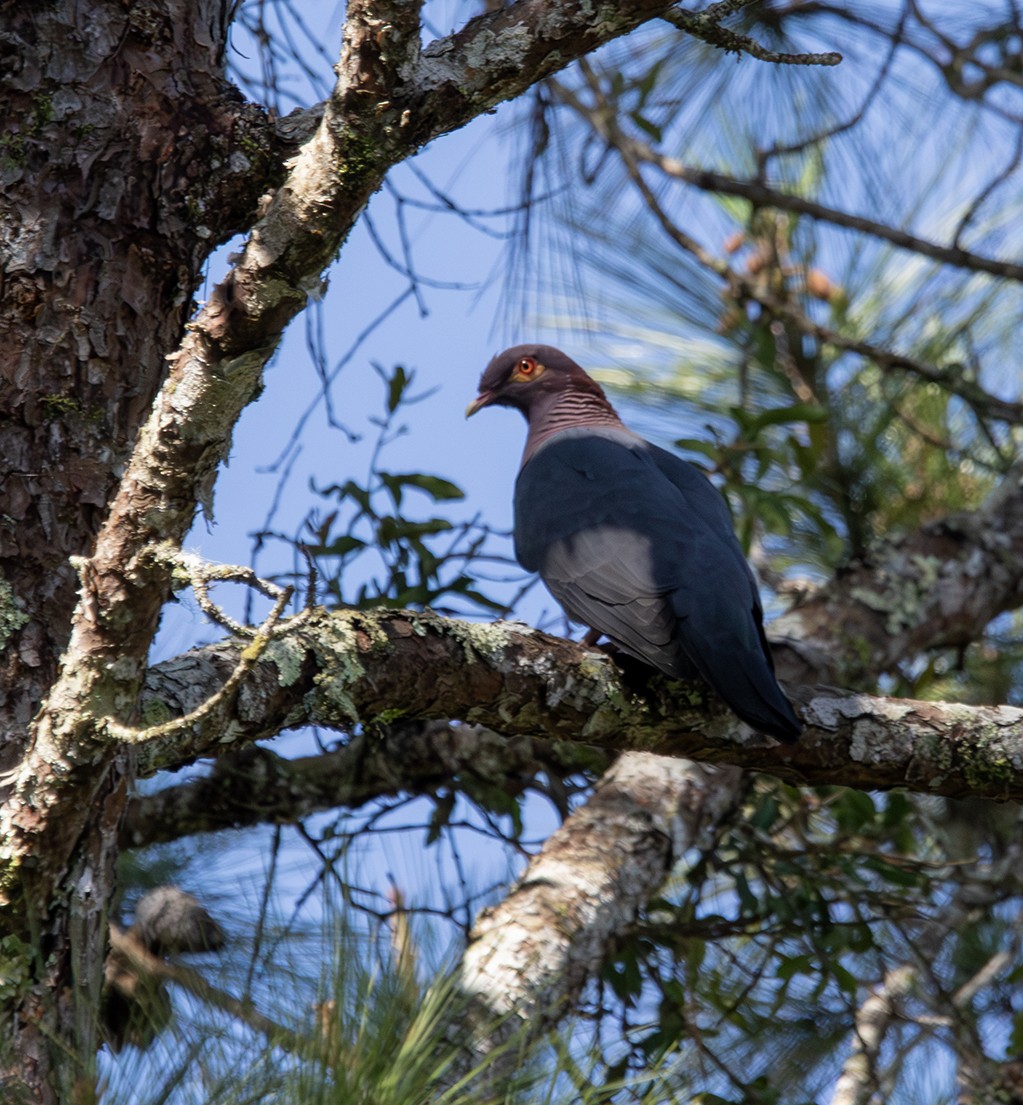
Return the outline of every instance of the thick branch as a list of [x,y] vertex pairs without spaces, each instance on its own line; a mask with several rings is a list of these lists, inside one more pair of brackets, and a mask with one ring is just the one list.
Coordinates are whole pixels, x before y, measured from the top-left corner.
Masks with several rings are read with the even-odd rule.
[[[978,637],[992,617],[1023,602],[1023,493],[1016,473],[1012,473],[977,512],[953,516],[876,546],[867,560],[856,562],[771,624],[777,668],[789,683],[866,686],[905,657],[929,648],[964,644]],[[529,743],[512,745],[489,731],[465,727],[453,730],[444,727],[384,727],[372,742],[361,741],[328,756],[289,762],[268,752],[237,765],[230,759],[210,777],[134,800],[130,810],[125,839],[133,846],[234,825],[292,822],[316,810],[358,804],[405,789],[425,789],[442,778],[483,766],[483,775],[496,781],[502,775],[533,774],[546,754]],[[215,647],[165,663],[149,674],[146,713],[153,718],[195,710],[229,675],[235,654]],[[157,747],[142,752],[142,767],[147,773],[198,754],[190,747]],[[276,679],[267,686],[258,678],[269,724],[259,735],[270,736],[283,704],[276,700]]]
[[772,637],[785,647],[778,659],[784,678],[797,682],[830,682],[845,686],[872,685],[879,674],[924,649],[966,645],[978,639],[989,622],[999,614],[1018,607],[1023,598],[1023,472],[1016,467],[980,509],[929,523],[913,533],[879,544],[866,559],[851,564],[833,580],[771,624]]
[[293,824],[314,812],[345,807],[354,808],[373,800],[409,792],[425,793],[441,786],[455,785],[470,793],[478,783],[510,790],[554,764],[564,768],[554,750],[526,737],[509,739],[481,726],[457,725],[439,721],[393,725],[352,739],[345,747],[321,755],[290,759],[251,744],[217,760],[210,775],[130,800],[120,836],[124,847],[142,847],[200,833],[259,824]]
[[[524,1023],[533,1031],[556,1022],[605,960],[611,939],[632,927],[674,863],[729,811],[738,797],[742,772],[732,768],[707,766],[629,752],[604,775],[590,799],[551,836],[503,901],[479,917],[459,970],[459,988],[473,1000],[485,1032],[497,1021],[501,1040]],[[476,1041],[477,1050],[486,1051],[499,1040],[487,1035]]]
[[[350,612],[315,615],[287,640],[275,641],[242,687],[232,710],[222,717],[213,713],[182,732],[166,733],[148,743],[140,733],[139,757],[146,771],[222,752],[295,725],[314,724],[346,730],[359,723],[370,726],[383,718],[460,718],[499,730],[508,736],[535,736],[595,746],[610,752],[638,749],[762,770],[799,783],[847,785],[873,789],[904,786],[936,795],[1023,798],[1023,710],[1007,707],[973,707],[844,694],[829,687],[806,688],[795,696],[808,731],[798,745],[782,747],[766,738],[754,737],[718,701],[701,703],[702,688],[653,677],[645,687],[632,687],[608,656],[528,628],[509,624],[473,625],[425,613],[385,611],[369,614]],[[173,688],[187,678],[190,692],[179,701],[182,706],[234,670],[238,647],[227,643],[195,651],[153,670],[149,683],[151,695],[162,692],[163,709],[174,712]]]

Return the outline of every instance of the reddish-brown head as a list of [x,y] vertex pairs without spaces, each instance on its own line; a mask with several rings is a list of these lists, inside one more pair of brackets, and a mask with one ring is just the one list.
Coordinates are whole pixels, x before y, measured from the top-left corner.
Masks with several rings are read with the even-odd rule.
[[603,390],[581,367],[558,349],[546,345],[524,344],[509,348],[492,359],[481,377],[478,396],[467,409],[466,416],[471,416],[485,406],[500,405],[513,407],[521,411],[530,423],[547,412],[567,392],[585,395],[609,408]]

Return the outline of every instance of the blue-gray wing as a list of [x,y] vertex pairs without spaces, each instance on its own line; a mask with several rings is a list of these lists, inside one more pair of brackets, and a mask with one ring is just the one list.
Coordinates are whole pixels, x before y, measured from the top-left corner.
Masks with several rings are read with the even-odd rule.
[[728,510],[719,493],[696,468],[624,430],[568,430],[547,442],[523,468],[515,488],[515,553],[525,568],[537,571],[569,616],[605,634],[623,650],[675,677],[691,677],[697,670],[739,715],[757,728],[790,739],[800,728],[775,680],[762,627],[762,611],[754,579],[734,535]]

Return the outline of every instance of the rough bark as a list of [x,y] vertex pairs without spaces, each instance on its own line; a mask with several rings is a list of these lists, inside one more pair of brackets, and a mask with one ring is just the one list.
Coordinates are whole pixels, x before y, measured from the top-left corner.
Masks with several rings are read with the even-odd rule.
[[[514,736],[542,737],[616,753],[639,750],[761,770],[797,783],[849,785],[876,790],[902,786],[933,794],[1011,799],[1023,797],[1023,710],[1006,706],[986,707],[875,697],[821,685],[788,689],[807,730],[798,743],[787,747],[751,732],[703,687],[655,677],[638,686],[605,654],[515,623],[471,624],[427,613],[404,611],[354,612],[318,613],[274,643],[231,698],[195,720],[116,734],[134,742],[141,771],[150,772],[230,751],[294,725],[310,724],[347,731],[357,724],[372,727],[397,719],[460,719]],[[224,683],[242,655],[243,647],[229,642],[190,652],[150,672],[148,714],[166,718]],[[187,684],[188,694],[182,701],[174,695]]]
[[[164,356],[179,340],[202,264],[216,240],[238,228],[254,206],[268,164],[266,122],[223,78],[224,9],[219,0],[173,0],[160,7],[133,8],[117,3],[23,5],[4,3],[0,41],[3,114],[10,123],[0,144],[0,185],[5,199],[0,216],[0,453],[5,461],[0,487],[0,752],[0,770],[10,768],[20,755],[27,727],[52,680],[68,634],[77,583],[70,557],[88,553],[139,426],[163,377]],[[181,100],[190,105],[187,127],[182,125]]]
[[[2,4],[0,47],[5,134],[0,141],[0,269],[0,455],[5,457],[0,492],[0,769],[16,774],[25,754],[30,722],[53,681],[68,638],[77,584],[72,558],[89,553],[138,431],[164,374],[164,354],[178,342],[204,259],[220,238],[245,224],[269,175],[273,142],[261,111],[246,104],[223,77],[224,5],[217,0],[172,0],[161,7],[110,3]],[[3,864],[2,899],[31,901],[36,934],[49,951],[41,988],[25,997],[16,1036],[23,1080],[38,1100],[53,1057],[42,1024],[52,1025],[50,996],[72,993],[71,974],[81,979],[80,1013],[68,1012],[59,1035],[87,1070],[94,1036],[86,1009],[97,998],[104,903],[112,885],[112,851],[107,845],[123,799],[124,787],[102,767],[93,778],[77,776],[78,805],[67,831],[40,850],[61,857],[58,866],[30,872]],[[18,834],[45,817],[46,796],[37,792],[4,809],[3,860],[19,853]],[[63,863],[76,847],[89,859],[73,872]],[[6,920],[4,931],[27,938],[22,918]],[[66,1062],[65,1099],[78,1075]],[[52,767],[38,762],[43,792]],[[80,962],[71,964],[71,944],[80,949]],[[62,913],[55,928],[49,922],[53,908]]]
[[[1023,496],[1016,473],[1012,473],[976,513],[957,515],[879,544],[867,559],[849,567],[770,625],[777,668],[791,684],[871,682],[902,656],[975,638],[996,613],[1018,607],[1023,589]],[[363,802],[401,787],[386,769],[388,762],[403,764],[404,786],[427,786],[437,771],[460,771],[478,761],[492,781],[500,779],[502,758],[507,756],[509,776],[537,770],[546,751],[522,743],[496,751],[502,740],[490,731],[461,727],[454,733],[445,727],[386,730],[373,747],[383,752],[379,769],[362,764],[352,783],[347,773],[362,745],[333,754],[287,764],[274,757],[248,771],[249,757],[237,768],[246,774],[245,797],[231,793],[237,778],[235,768],[226,766],[214,775],[136,802],[130,815],[132,840],[168,839],[229,824],[296,819],[313,810]],[[233,648],[213,647],[166,662],[148,673],[143,712],[156,719],[192,711],[226,680],[238,656]],[[290,709],[288,692],[273,677],[266,683],[257,672],[244,692],[247,713],[258,730],[259,709],[265,709],[269,736],[274,718]],[[186,742],[155,742],[140,751],[141,770],[147,774],[198,755]],[[145,808],[151,809],[159,829],[144,828]]]
[[[701,834],[717,825],[737,800],[742,776],[738,769],[667,760],[642,753],[626,753],[604,776],[590,798],[550,837],[503,902],[479,916],[459,968],[458,986],[470,1000],[480,1033],[474,1048],[483,1053],[522,1028],[531,1033],[557,1023],[604,963],[612,940],[631,928],[676,861],[701,842]],[[498,1065],[516,1060],[513,1052],[498,1060]]]
[[47,1038],[66,1042],[89,1078],[106,903],[130,764],[104,720],[130,721],[148,648],[173,570],[159,543],[180,543],[199,504],[208,510],[215,469],[228,453],[234,419],[259,390],[262,370],[288,322],[302,307],[389,166],[594,48],[668,9],[664,0],[598,4],[528,0],[474,18],[457,33],[421,49],[417,3],[360,0],[349,5],[337,84],[318,124],[253,230],[241,258],[179,341],[200,266],[214,240],[251,221],[256,195],[277,182],[281,164],[257,110],[244,108],[221,74],[228,6],[216,0],[167,0],[161,5],[4,5],[5,107],[19,127],[4,143],[4,353],[3,531],[0,535],[0,640],[3,664],[6,796],[0,815],[0,902],[7,931],[24,933],[30,916],[50,948],[46,975],[22,999],[17,1037],[25,1080],[38,1101],[70,1094],[79,1072],[72,1069],[54,1089]]
[[998,490],[975,512],[952,515],[878,545],[865,559],[850,564],[835,578],[771,624],[772,636],[782,647],[778,657],[780,671],[788,680],[830,682],[849,687],[872,685],[879,674],[893,669],[902,660],[930,648],[964,646],[978,639],[991,620],[1004,611],[1019,608],[1023,596],[1023,472],[1017,467],[1006,476]]

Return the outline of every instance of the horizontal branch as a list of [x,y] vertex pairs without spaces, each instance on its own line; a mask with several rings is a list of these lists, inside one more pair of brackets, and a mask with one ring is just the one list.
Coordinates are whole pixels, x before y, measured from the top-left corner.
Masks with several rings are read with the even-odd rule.
[[217,760],[208,775],[144,795],[137,795],[129,801],[121,832],[122,847],[137,848],[201,833],[261,824],[293,824],[316,812],[341,808],[355,808],[374,800],[410,792],[427,793],[443,786],[454,786],[471,795],[480,784],[513,792],[542,771],[567,768],[557,750],[526,737],[510,739],[483,727],[436,722],[401,723],[355,737],[344,747],[318,755],[289,759],[261,746],[247,745]]
[[916,530],[878,543],[864,558],[849,564],[834,579],[770,624],[773,639],[786,647],[777,656],[779,670],[788,681],[834,683],[845,686],[873,685],[880,674],[924,650],[941,647],[963,647],[979,638],[992,619],[1023,604],[1023,468],[1016,466],[980,508],[929,522]]
[[[978,638],[992,618],[1023,603],[1023,488],[1015,470],[977,511],[948,517],[875,545],[867,559],[855,562],[770,624],[778,671],[790,684],[824,683],[866,688],[905,658],[930,648],[960,646]],[[502,787],[510,780],[566,767],[558,746],[522,738],[513,742],[486,728],[435,723],[387,725],[335,752],[293,760],[247,746],[219,760],[212,775],[131,799],[123,828],[124,846],[138,847],[197,833],[247,825],[294,823],[313,812],[358,805],[405,790],[421,792],[456,779],[463,787],[477,778]],[[215,689],[236,673],[232,653],[213,648],[164,663],[150,674],[147,714],[151,722],[201,709]],[[263,708],[270,727],[256,735],[273,736],[275,719],[285,704],[269,686]],[[143,769],[150,772],[164,765],[158,745],[143,752]],[[196,753],[183,750],[169,752],[171,766]]]
[[[799,744],[784,747],[749,731],[703,687],[653,676],[645,686],[631,685],[608,655],[511,623],[475,624],[409,611],[314,613],[294,634],[273,642],[241,687],[232,711],[212,714],[177,732],[160,725],[160,736],[137,744],[141,768],[148,772],[204,756],[215,756],[290,726],[313,724],[348,731],[361,724],[373,740],[373,727],[397,719],[459,718],[499,730],[509,738],[524,735],[595,746],[609,752],[642,750],[765,771],[796,783],[845,785],[873,789],[903,786],[933,794],[1023,799],[1023,709],[918,702],[842,693],[831,687],[807,687],[792,694],[807,729]],[[215,688],[236,666],[238,646],[227,642],[188,653],[150,671],[145,712],[166,718]],[[184,680],[188,693],[174,699]]]

